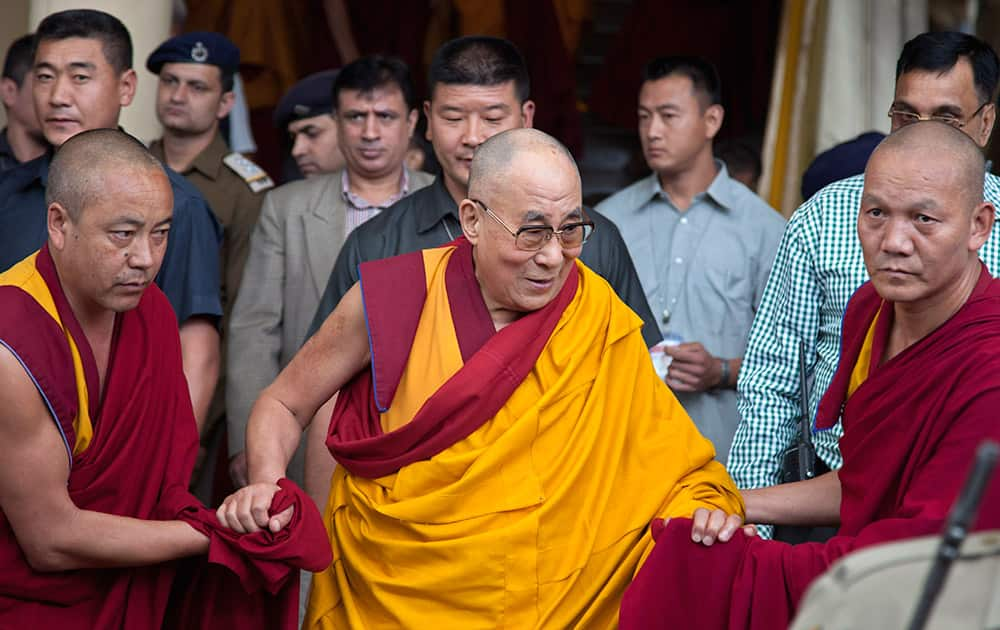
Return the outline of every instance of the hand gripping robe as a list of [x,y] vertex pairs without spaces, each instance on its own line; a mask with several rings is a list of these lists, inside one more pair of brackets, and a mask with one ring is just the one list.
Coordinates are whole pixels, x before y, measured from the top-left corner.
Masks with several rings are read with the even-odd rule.
[[451,628],[614,627],[622,593],[652,543],[647,526],[654,516],[688,516],[700,506],[742,511],[740,497],[706,441],[653,371],[640,331],[641,320],[616,298],[608,284],[577,261],[554,301],[496,332],[474,274],[471,245],[463,238],[443,247],[361,265],[361,286],[371,344],[372,366],[341,390],[326,443],[337,461],[325,516],[334,554],[334,565],[314,579],[306,628],[446,627]]
[[[656,547],[622,600],[621,628],[762,629],[787,628],[807,587],[837,559],[854,550],[889,541],[940,533],[973,461],[976,446],[984,439],[1000,440],[1000,281],[993,280],[984,267],[974,291],[963,307],[944,324],[880,366],[893,318],[893,304],[883,301],[869,281],[850,300],[842,325],[842,350],[838,370],[818,409],[816,428],[824,431],[842,417],[844,434],[839,443],[845,462],[839,473],[842,490],[839,534],[825,543],[806,543],[795,546],[737,534],[730,542],[706,547],[690,542],[690,521],[674,521],[656,533]],[[1000,528],[1000,482],[992,482],[983,501],[976,529]]]
[[197,448],[197,436],[190,399],[182,370],[176,319],[167,299],[155,285],[147,288],[137,308],[117,315],[104,391],[100,393],[97,367],[90,347],[69,306],[47,247],[43,248],[0,276],[0,341],[18,359],[38,389],[65,444],[65,455],[71,464],[67,491],[77,508],[144,519],[182,519],[210,538],[209,565],[202,556],[188,560],[184,580],[198,588],[168,603],[180,563],[174,562],[145,567],[40,573],[30,567],[5,516],[0,511],[0,628],[125,629],[220,627],[258,628],[295,627],[298,567],[320,570],[329,563],[329,548],[319,515],[306,496],[286,480],[272,507],[274,513],[294,504],[296,516],[290,527],[275,535],[265,532],[241,536],[221,527],[214,515],[186,491]]

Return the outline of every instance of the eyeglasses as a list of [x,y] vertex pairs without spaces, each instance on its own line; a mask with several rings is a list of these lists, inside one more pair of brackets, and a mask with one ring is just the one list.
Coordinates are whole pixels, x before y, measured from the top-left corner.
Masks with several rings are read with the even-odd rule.
[[945,114],[939,114],[927,116],[923,116],[913,112],[894,109],[889,109],[888,116],[892,122],[893,127],[897,129],[916,122],[931,120],[941,122],[949,125],[957,129],[961,129],[984,110],[985,106],[992,104],[988,101],[981,104],[968,118],[964,120],[956,116]]
[[515,246],[522,251],[538,251],[555,235],[564,249],[579,247],[588,240],[594,231],[595,225],[593,221],[587,220],[566,224],[559,231],[549,226],[523,226],[516,230],[509,226],[484,203],[476,199],[470,200],[482,207],[486,214],[503,226],[515,239]]

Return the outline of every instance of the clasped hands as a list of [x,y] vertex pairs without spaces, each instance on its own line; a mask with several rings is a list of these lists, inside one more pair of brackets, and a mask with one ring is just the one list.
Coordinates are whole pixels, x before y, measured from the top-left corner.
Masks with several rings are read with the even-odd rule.
[[276,533],[288,525],[292,517],[293,507],[289,507],[276,515],[270,516],[269,511],[274,495],[281,489],[276,483],[254,483],[241,488],[226,498],[216,511],[217,517],[220,523],[238,533],[251,533],[266,529]]

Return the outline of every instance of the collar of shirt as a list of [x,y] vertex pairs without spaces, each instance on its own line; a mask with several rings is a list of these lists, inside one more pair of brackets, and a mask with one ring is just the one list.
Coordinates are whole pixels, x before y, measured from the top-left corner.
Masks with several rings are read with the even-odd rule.
[[428,203],[421,205],[416,205],[410,210],[417,214],[416,220],[419,233],[427,233],[443,222],[449,214],[459,223],[458,207],[445,185],[443,179],[443,175],[439,175],[425,190]]
[[400,187],[398,192],[380,204],[373,204],[350,191],[349,175],[346,167],[342,172],[341,180],[342,182],[342,194],[350,209],[357,210],[385,209],[392,205],[404,197],[409,193],[409,176],[406,167],[403,166]]
[[[692,205],[707,197],[714,202],[713,206],[725,210],[730,210],[737,203],[733,187],[739,183],[729,177],[726,165],[716,158],[715,162],[718,172],[705,192],[695,195]],[[642,199],[652,200],[658,197],[674,205],[668,194],[662,188],[658,175],[654,172],[646,181],[646,190],[642,192]]]

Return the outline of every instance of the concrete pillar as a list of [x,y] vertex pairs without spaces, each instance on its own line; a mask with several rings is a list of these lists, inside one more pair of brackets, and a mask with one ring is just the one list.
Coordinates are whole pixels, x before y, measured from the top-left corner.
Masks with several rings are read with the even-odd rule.
[[[147,142],[160,136],[160,127],[155,114],[156,77],[145,70],[145,61],[151,51],[169,36],[172,5],[172,0],[30,0],[28,28],[33,31],[42,19],[51,13],[67,9],[82,8],[98,9],[113,15],[122,21],[130,32],[133,45],[133,63],[138,75],[138,86],[135,98],[130,106],[122,110],[120,124],[126,131]],[[4,4],[17,4],[6,0]]]

